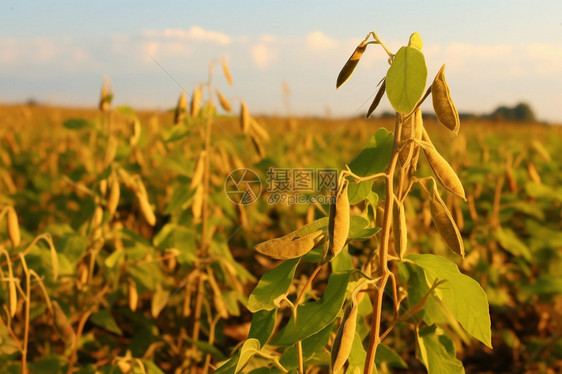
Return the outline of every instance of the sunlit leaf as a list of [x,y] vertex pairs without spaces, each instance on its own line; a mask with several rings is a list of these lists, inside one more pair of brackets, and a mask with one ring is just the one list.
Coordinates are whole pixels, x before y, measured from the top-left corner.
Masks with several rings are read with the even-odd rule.
[[388,71],[386,77],[386,88],[387,96],[391,104],[396,111],[403,114],[409,114],[414,108],[418,101],[424,93],[427,76],[427,69],[423,53],[418,48],[403,46],[396,54]]

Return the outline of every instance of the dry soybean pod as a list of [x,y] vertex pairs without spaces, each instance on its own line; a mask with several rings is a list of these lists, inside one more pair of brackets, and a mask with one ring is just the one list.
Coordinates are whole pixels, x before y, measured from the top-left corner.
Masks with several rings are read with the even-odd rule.
[[301,237],[296,237],[292,234],[279,238],[274,239],[258,244],[253,248],[257,251],[272,258],[285,260],[299,257],[307,253],[316,246],[323,234],[322,229]]
[[189,188],[192,189],[200,185],[201,184],[205,168],[205,164],[206,152],[204,149],[200,154],[191,180]]
[[453,168],[449,164],[438,152],[432,143],[425,129],[423,129],[423,137],[424,143],[422,143],[422,147],[426,156],[428,162],[440,183],[448,190],[466,201],[465,191],[461,182]]
[[329,228],[329,245],[328,252],[331,257],[335,257],[342,250],[346,243],[349,234],[350,222],[350,206],[348,196],[348,181],[343,181],[344,185],[338,191],[336,195],[336,203],[330,206]]
[[267,131],[252,117],[250,121],[251,125],[251,130],[253,135],[255,135],[263,140],[263,141],[268,142],[270,141],[270,137]]
[[230,103],[226,97],[216,88],[215,89],[220,104],[223,109],[228,112],[231,112],[232,108]]
[[230,71],[229,70],[226,59],[223,58],[222,61],[222,66],[225,77],[230,85],[232,86],[233,84],[233,82]]
[[21,242],[21,236],[18,218],[17,214],[15,210],[11,205],[7,209],[7,221],[9,238],[13,245],[15,247],[19,246]]
[[345,312],[340,325],[336,336],[332,345],[331,360],[332,372],[336,373],[338,371],[343,367],[350,353],[355,335],[358,307],[357,302],[353,296],[352,299]]
[[528,174],[530,179],[537,184],[542,184],[541,178],[534,164],[530,161],[527,164],[527,168]]
[[[7,282],[8,280],[9,296],[9,308],[10,316],[12,317],[15,315],[17,307],[17,293],[15,279],[13,274],[13,270],[9,254],[4,248],[0,247],[0,254],[4,254],[6,261],[8,269],[8,277]],[[3,279],[4,276],[3,272],[0,273]]]
[[129,277],[128,286],[128,301],[131,311],[135,312],[138,305],[138,293],[135,281],[130,278]]
[[187,100],[185,91],[182,91],[178,100],[178,102],[175,110],[174,119],[174,124],[179,124],[183,119],[185,115],[187,108]]
[[371,115],[378,106],[385,92],[386,86],[386,77],[384,77],[382,81],[381,85],[374,99],[367,112],[366,117],[367,118]]
[[260,142],[254,134],[250,134],[251,139],[253,144],[255,148],[257,153],[259,154],[260,158],[264,158],[265,156],[265,151],[261,143]]
[[459,115],[450,95],[449,88],[444,75],[445,65],[443,65],[436,76],[431,86],[432,100],[435,113],[439,121],[446,127],[456,134],[459,132],[460,124]]
[[197,86],[194,90],[191,102],[191,114],[192,118],[196,118],[198,116],[200,109],[200,105],[202,97],[202,90],[201,86]]
[[[419,141],[422,139],[423,127],[423,123],[422,112],[420,108],[417,108],[414,114],[407,117],[403,122],[400,142],[403,142],[409,139]],[[419,147],[417,143],[411,142],[403,147],[399,154],[399,158],[402,165],[406,167],[405,163],[406,163],[410,149],[413,147],[412,155],[410,161],[410,165],[414,165],[414,171],[419,157]]]
[[118,179],[116,175],[111,176],[111,182],[110,193],[107,205],[107,209],[110,216],[111,217],[113,216],[116,211],[119,202],[120,196],[120,187]]
[[452,251],[464,258],[464,246],[462,237],[457,226],[445,204],[439,195],[435,182],[433,182],[433,188],[430,194],[429,206],[432,218],[437,230],[448,246]]
[[203,186],[204,185],[200,184],[196,187],[196,191],[195,194],[193,198],[192,207],[192,213],[195,219],[197,220],[201,217],[203,204],[204,192]]
[[210,285],[213,292],[213,302],[217,312],[220,317],[224,319],[228,319],[229,315],[223,299],[223,297],[219,286],[214,276],[213,272],[209,269],[207,269],[207,279]]
[[139,204],[141,212],[143,215],[146,221],[150,226],[154,226],[156,222],[156,218],[149,201],[147,195],[142,193],[143,192],[137,192],[136,194]]
[[342,84],[346,82],[352,74],[364,52],[367,46],[366,39],[358,45],[352,54],[347,61],[337,77],[336,88],[339,88]]
[[250,125],[250,117],[248,109],[246,103],[243,101],[241,101],[240,116],[240,122],[241,128],[244,133],[248,133]]
[[75,333],[70,322],[67,317],[65,313],[64,313],[56,300],[52,300],[52,305],[54,314],[54,318],[55,326],[63,339],[68,342],[74,341]]

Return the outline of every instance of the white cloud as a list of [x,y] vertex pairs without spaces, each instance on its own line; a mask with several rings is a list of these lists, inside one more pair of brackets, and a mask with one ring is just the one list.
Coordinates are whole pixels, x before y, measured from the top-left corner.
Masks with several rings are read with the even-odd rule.
[[203,29],[202,27],[195,25],[188,29],[188,30],[180,28],[168,28],[160,30],[153,29],[143,30],[142,35],[148,38],[159,39],[174,39],[209,42],[226,45],[232,43],[232,38],[225,34],[217,31]]
[[323,50],[332,49],[338,46],[338,41],[327,36],[321,31],[315,31],[310,33],[306,36],[306,40],[307,44],[311,49],[316,50]]
[[259,69],[265,69],[275,60],[277,56],[276,52],[265,43],[261,43],[253,46],[251,50],[251,56],[254,63]]

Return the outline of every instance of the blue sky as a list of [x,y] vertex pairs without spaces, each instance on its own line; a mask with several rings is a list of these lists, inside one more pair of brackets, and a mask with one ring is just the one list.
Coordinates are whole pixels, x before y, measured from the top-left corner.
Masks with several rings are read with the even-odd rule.
[[[336,92],[334,79],[357,43],[373,28],[391,49],[396,50],[407,41],[411,32],[418,31],[423,39],[430,80],[444,62],[453,97],[460,111],[488,112],[501,104],[512,105],[520,101],[529,102],[541,119],[561,122],[562,84],[562,2],[558,0],[542,1],[348,1],[161,1],[29,1],[3,0],[0,7],[0,102],[16,102],[32,98],[51,104],[96,105],[104,75],[113,81],[116,103],[149,108],[168,108],[174,105],[181,90],[176,81],[189,91],[207,78],[208,61],[223,58],[228,60],[235,83],[231,88],[219,73],[214,82],[232,101],[243,96],[252,112],[282,114],[286,112],[282,92],[282,82],[286,81],[291,89],[290,109],[297,114],[350,116],[366,110],[370,96],[376,91],[376,85],[388,67],[384,52],[376,46],[370,46],[351,80]],[[157,60],[174,79],[170,78],[150,56]],[[391,108],[384,103],[382,110]]]

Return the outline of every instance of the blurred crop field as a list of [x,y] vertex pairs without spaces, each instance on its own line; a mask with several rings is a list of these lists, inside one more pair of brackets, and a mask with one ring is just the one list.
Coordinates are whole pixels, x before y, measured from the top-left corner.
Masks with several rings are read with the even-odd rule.
[[[247,338],[252,316],[245,306],[258,278],[279,263],[255,252],[254,245],[285,234],[326,215],[327,205],[271,203],[266,187],[270,168],[312,169],[327,168],[342,170],[368,143],[379,127],[393,131],[394,118],[347,119],[252,117],[260,130],[249,135],[238,115],[228,115],[208,104],[193,117],[190,112],[178,120],[173,110],[166,112],[137,111],[129,107],[116,107],[105,110],[64,108],[35,105],[0,106],[0,272],[0,373],[157,373],[212,372]],[[463,272],[477,281],[485,291],[490,305],[493,350],[467,337],[460,326],[451,326],[459,357],[468,372],[561,373],[562,367],[562,126],[472,119],[462,120],[459,136],[446,132],[434,119],[424,122],[437,148],[457,172],[466,189],[467,202],[447,194],[446,203],[462,233],[467,254],[464,260],[449,253],[432,223],[423,190],[414,187],[406,202],[410,253],[436,253],[455,261]],[[379,372],[425,372],[416,359],[412,326],[404,324],[384,340],[396,354],[394,361],[378,363]],[[260,194],[251,205],[234,204],[229,197],[227,178],[236,169],[251,169],[261,180]],[[350,243],[348,251],[357,254],[376,246],[376,236],[367,241]],[[328,372],[330,356],[322,351],[316,352],[317,372]],[[304,263],[292,287],[303,287],[313,267]],[[392,320],[392,302],[385,299],[383,320]],[[420,174],[432,174],[422,157]],[[279,314],[276,325],[286,323],[290,314]],[[199,163],[207,165],[202,177],[196,175]],[[322,284],[328,275],[321,273],[315,282]],[[353,206],[352,214],[360,214],[362,206]]]

